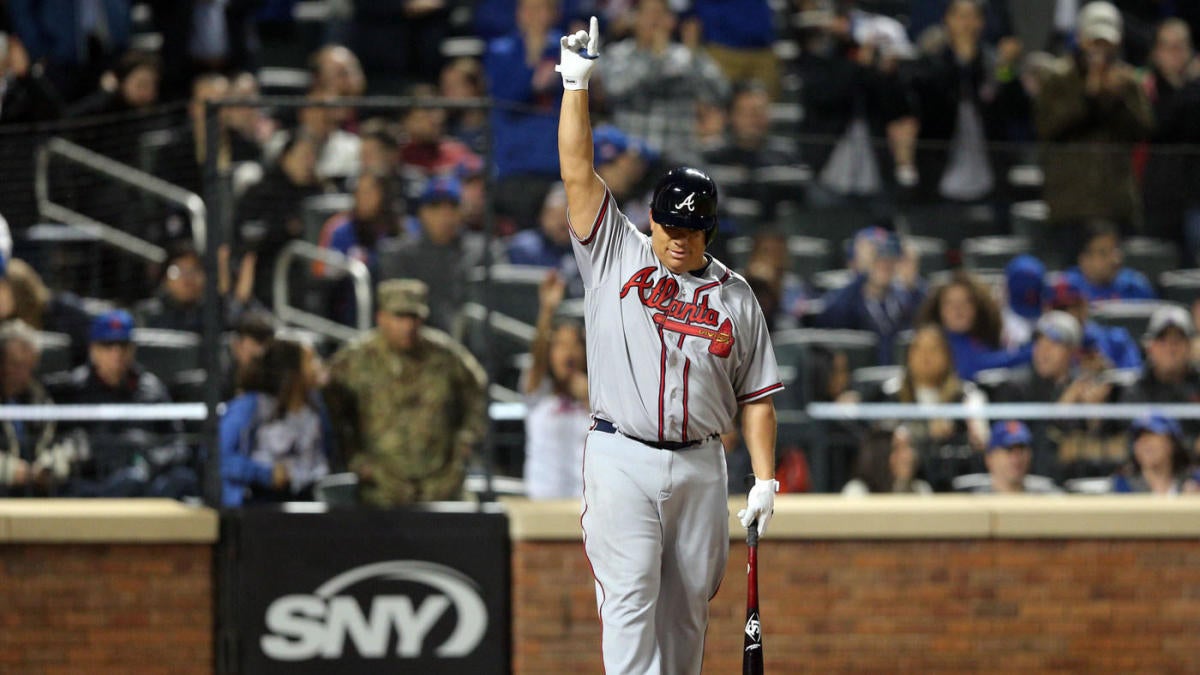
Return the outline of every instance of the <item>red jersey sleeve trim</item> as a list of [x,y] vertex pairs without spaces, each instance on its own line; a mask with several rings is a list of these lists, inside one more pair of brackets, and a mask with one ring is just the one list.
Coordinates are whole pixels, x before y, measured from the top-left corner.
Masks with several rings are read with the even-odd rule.
[[572,235],[581,245],[586,246],[593,241],[606,214],[611,196],[606,186],[602,203],[596,215],[591,229],[588,236],[581,240],[572,228],[570,228]]
[[784,388],[783,383],[776,383],[754,392],[738,397],[737,400],[740,403],[751,402],[763,398]]

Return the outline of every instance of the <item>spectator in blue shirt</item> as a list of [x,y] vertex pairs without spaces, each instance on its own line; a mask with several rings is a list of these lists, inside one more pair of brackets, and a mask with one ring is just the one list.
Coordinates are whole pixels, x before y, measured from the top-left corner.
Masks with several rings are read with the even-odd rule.
[[1089,319],[1089,304],[1078,285],[1065,275],[1050,289],[1048,301],[1049,308],[1066,311],[1077,319],[1083,327],[1083,365],[1090,370],[1102,370],[1106,368],[1140,368],[1142,364],[1141,350],[1125,328],[1113,326],[1105,326]]
[[997,368],[1009,368],[1029,363],[1031,356],[1031,346],[1027,344],[1014,350],[1003,349],[1001,345],[1001,316],[999,307],[987,288],[965,271],[958,271],[950,281],[934,289],[917,315],[917,326],[932,323],[942,327],[950,344],[959,377],[966,380],[973,380],[979,371]]
[[1002,308],[1003,328],[1002,332],[1004,345],[1012,349],[1033,340],[1034,326],[1042,312],[1045,292],[1045,266],[1037,257],[1027,254],[1023,254],[1012,259],[1005,267],[1006,297],[1006,306]]
[[489,41],[483,60],[490,94],[497,104],[492,113],[495,163],[501,186],[497,193],[497,209],[519,219],[531,219],[538,207],[537,201],[528,202],[528,194],[541,195],[558,174],[557,135],[557,113],[563,93],[560,76],[554,71],[560,52],[557,3],[552,0],[518,0],[516,13],[517,30]]
[[328,474],[331,454],[332,430],[327,413],[316,395],[317,382],[315,357],[311,349],[295,341],[279,339],[271,342],[245,381],[245,393],[230,401],[219,426],[223,506],[234,507],[257,501],[290,501],[310,498],[316,481]]
[[1157,295],[1144,274],[1128,267],[1122,267],[1123,259],[1118,231],[1113,224],[1103,221],[1096,221],[1088,225],[1078,256],[1078,265],[1063,273],[1080,291],[1088,301],[1154,299]]
[[1197,492],[1198,486],[1195,478],[1186,476],[1191,461],[1179,422],[1159,414],[1150,414],[1137,419],[1132,423],[1129,434],[1129,463],[1125,469],[1112,477],[1111,488],[1114,493],[1147,493],[1170,495],[1186,492]]
[[858,273],[852,282],[845,287],[831,291],[824,296],[824,310],[814,317],[813,324],[819,327],[864,330],[870,331],[879,336],[879,359],[881,364],[892,363],[895,337],[898,333],[912,327],[913,318],[925,294],[924,284],[914,275],[900,275],[898,269],[904,254],[899,236],[880,227],[871,227],[860,231],[855,238],[855,256]]
[[758,80],[767,87],[773,100],[779,98],[779,60],[771,49],[775,39],[772,11],[768,0],[693,0],[692,12],[702,27],[702,35],[708,55],[719,65],[730,82]]
[[567,280],[569,295],[574,297],[581,296],[583,290],[577,266],[571,247],[571,234],[567,218],[566,193],[561,183],[556,183],[547,194],[540,214],[538,227],[523,230],[514,235],[508,243],[508,259],[511,264],[540,266],[557,270],[561,278]]

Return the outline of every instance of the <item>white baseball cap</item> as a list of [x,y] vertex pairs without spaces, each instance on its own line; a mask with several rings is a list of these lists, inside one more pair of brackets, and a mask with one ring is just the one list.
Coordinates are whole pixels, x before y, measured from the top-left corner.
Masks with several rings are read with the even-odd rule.
[[1086,4],[1079,12],[1077,21],[1079,41],[1098,40],[1103,40],[1118,46],[1122,41],[1123,27],[1123,20],[1120,11],[1111,3],[1104,0],[1099,0]]

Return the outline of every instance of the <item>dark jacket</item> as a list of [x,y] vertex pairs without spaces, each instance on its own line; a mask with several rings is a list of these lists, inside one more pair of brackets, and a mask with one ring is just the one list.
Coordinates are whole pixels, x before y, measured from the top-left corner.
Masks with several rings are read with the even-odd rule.
[[867,275],[860,274],[851,283],[840,289],[829,291],[824,297],[824,309],[813,318],[813,326],[823,328],[862,330],[871,331],[879,337],[879,363],[884,366],[893,362],[895,337],[901,332],[910,328],[917,308],[926,296],[923,284],[913,289],[907,289],[895,284],[891,287],[882,301],[868,300],[863,293]]
[[[1148,362],[1136,382],[1122,391],[1119,397],[1120,403],[1144,403],[1163,404],[1200,403],[1200,371],[1194,366],[1189,366],[1185,377],[1179,383],[1166,383],[1156,377]],[[1200,419],[1180,420],[1181,426],[1189,439],[1194,439],[1200,432]]]
[[[802,81],[801,100],[805,113],[802,128],[804,136],[818,136],[824,138],[807,140],[802,148],[803,159],[818,172],[828,159],[836,143],[856,116],[865,115],[873,138],[884,139],[887,124],[912,112],[911,95],[898,75],[885,73],[874,67],[865,67],[853,61],[850,56],[853,45],[839,44],[827,53],[803,53],[796,64]],[[886,143],[878,143],[877,158],[885,180],[892,175],[890,155],[886,150]]]
[[0,124],[33,124],[50,122],[62,116],[64,107],[63,101],[50,81],[39,74],[32,73],[22,78],[7,77],[1,87],[4,93],[0,97]]
[[[993,52],[982,46],[974,61],[961,64],[948,46],[939,53],[923,57],[914,69],[911,83],[920,122],[919,141],[938,142],[919,145],[917,156],[918,169],[921,179],[921,193],[928,198],[936,198],[938,185],[948,160],[948,147],[944,144],[953,138],[957,129],[960,102],[965,101],[973,105],[981,118],[985,139],[989,142],[1020,140],[1029,133],[1031,122],[1031,103],[1016,73],[1011,70],[997,71]],[[1001,185],[1012,159],[1003,153],[989,153],[996,185]]]
[[1148,138],[1153,124],[1153,114],[1144,92],[1138,84],[1131,82],[1116,96],[1104,95],[1093,97],[1086,94],[1084,66],[1077,56],[1059,60],[1053,73],[1046,78],[1035,104],[1035,114],[1039,138],[1043,143],[1044,199],[1049,207],[1051,223],[1065,223],[1104,219],[1137,227],[1141,221],[1141,204],[1134,181],[1131,156],[1132,144]]
[[[54,63],[69,64],[80,64],[86,55],[81,53],[81,47],[85,42],[79,34],[79,2],[75,0],[7,0],[8,10],[14,29],[29,53],[30,60],[34,62],[44,59]],[[128,47],[132,30],[131,5],[130,0],[100,0],[114,53],[121,53]]]
[[[283,247],[293,239],[302,238],[305,234],[301,208],[303,200],[322,192],[320,185],[295,185],[281,169],[275,167],[265,175],[262,181],[252,187],[244,194],[238,207],[236,222],[238,226],[236,237],[242,250],[257,250],[256,274],[254,296],[269,307],[272,301],[272,280],[276,260]],[[260,240],[252,241],[247,239],[245,227],[250,221],[260,221],[266,230]]]
[[1200,155],[1190,148],[1183,151],[1168,146],[1181,145],[1200,146],[1200,82],[1190,82],[1177,89],[1153,69],[1143,83],[1154,108],[1155,125],[1142,182],[1148,229],[1147,233],[1153,236],[1183,243],[1183,215],[1186,208],[1200,203]]

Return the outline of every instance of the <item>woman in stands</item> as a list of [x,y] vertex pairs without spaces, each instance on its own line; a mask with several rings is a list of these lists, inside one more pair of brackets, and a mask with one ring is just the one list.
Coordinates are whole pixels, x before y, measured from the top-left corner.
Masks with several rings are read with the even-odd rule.
[[540,306],[536,333],[532,347],[532,363],[523,378],[522,389],[527,401],[526,432],[526,453],[524,475],[527,496],[536,499],[580,497],[583,489],[582,480],[584,442],[591,422],[588,401],[587,369],[583,327],[579,322],[563,321],[555,322],[554,316],[563,298],[566,283],[554,272],[550,272],[539,288]]
[[876,392],[864,397],[867,401],[928,404],[961,403],[980,410],[980,416],[967,420],[937,419],[913,421],[907,424],[913,445],[921,455],[924,473],[937,489],[948,489],[950,481],[956,475],[982,470],[982,462],[977,451],[985,448],[989,437],[988,422],[982,414],[988,399],[974,384],[961,378],[956,374],[954,356],[945,333],[936,324],[926,324],[917,330],[907,351],[904,371],[900,376],[884,381]]
[[1111,478],[1111,491],[1117,493],[1146,493],[1169,495],[1200,492],[1197,474],[1187,475],[1191,461],[1181,426],[1176,420],[1157,414],[1151,414],[1134,420],[1129,430],[1129,464]]
[[222,504],[233,508],[247,503],[304,500],[311,499],[315,483],[328,474],[333,435],[328,416],[319,398],[316,357],[311,348],[292,340],[278,339],[272,341],[242,383],[245,393],[230,401],[220,424],[221,471],[223,485]]
[[915,325],[936,324],[944,330],[951,349],[958,375],[965,380],[973,380],[980,370],[1015,367],[1030,362],[1031,348],[1028,344],[1012,352],[1001,348],[1002,319],[999,306],[985,286],[968,273],[960,270],[947,282],[935,288],[918,313]]
[[857,496],[873,493],[919,494],[930,494],[934,491],[927,482],[916,477],[918,469],[918,457],[912,445],[912,435],[907,426],[901,425],[892,430],[877,429],[870,432],[862,444],[855,462],[855,476],[842,489],[842,495]]

